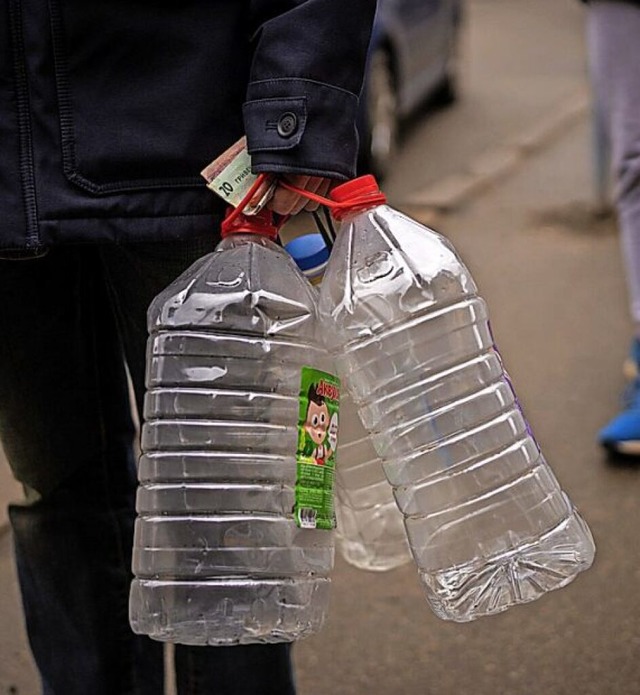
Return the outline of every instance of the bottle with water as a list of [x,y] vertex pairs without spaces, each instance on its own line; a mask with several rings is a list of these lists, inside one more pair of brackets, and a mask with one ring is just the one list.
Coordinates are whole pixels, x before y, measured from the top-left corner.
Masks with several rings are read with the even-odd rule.
[[332,487],[338,411],[339,381],[326,370],[330,363],[318,335],[316,293],[289,257],[273,240],[277,232],[265,212],[256,217],[241,217],[223,226],[223,239],[214,252],[199,260],[155,299],[149,310],[147,381],[134,544],[134,578],[130,598],[130,621],[134,631],[162,640],[195,645],[225,645],[291,641],[319,631],[327,610],[334,551]]
[[[342,393],[340,408],[340,433],[338,445],[335,484],[335,508],[337,520],[336,545],[342,557],[350,564],[363,570],[382,571],[393,569],[409,562],[411,557],[403,523],[403,517],[396,505],[391,488],[386,480],[381,461],[374,449],[369,436],[361,423],[354,404],[347,394]],[[321,234],[305,234],[297,237],[286,244],[285,248],[314,285],[320,286],[331,253]]]
[[341,223],[321,289],[319,307],[325,341],[333,354],[344,389],[349,391],[382,462],[404,520],[409,541],[430,606],[439,617],[461,622],[496,613],[563,586],[592,564],[595,550],[590,531],[562,489],[545,460],[524,417],[489,330],[487,307],[466,268],[447,239],[386,205],[373,177],[362,177],[332,190]]

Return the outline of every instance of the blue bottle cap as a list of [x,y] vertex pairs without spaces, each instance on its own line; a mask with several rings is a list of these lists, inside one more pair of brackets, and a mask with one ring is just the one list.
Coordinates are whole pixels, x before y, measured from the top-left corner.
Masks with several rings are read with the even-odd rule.
[[285,248],[302,271],[307,271],[321,266],[326,263],[329,257],[329,251],[321,234],[315,233],[298,237],[285,244]]

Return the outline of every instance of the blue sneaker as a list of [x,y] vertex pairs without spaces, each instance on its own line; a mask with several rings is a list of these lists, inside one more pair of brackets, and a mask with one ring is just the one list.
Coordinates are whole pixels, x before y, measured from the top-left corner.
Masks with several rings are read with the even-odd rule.
[[613,452],[620,454],[640,457],[640,341],[636,338],[632,343],[630,352],[623,366],[624,375],[630,382],[623,395],[623,410],[615,417],[599,432],[598,439],[601,445]]
[[640,378],[636,378],[629,386],[624,397],[627,404],[624,410],[615,417],[599,432],[598,439],[601,445],[615,453],[640,457]]

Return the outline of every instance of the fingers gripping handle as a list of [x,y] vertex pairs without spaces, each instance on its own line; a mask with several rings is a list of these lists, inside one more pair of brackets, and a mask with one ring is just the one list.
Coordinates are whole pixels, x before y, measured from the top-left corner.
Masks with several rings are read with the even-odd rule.
[[317,194],[297,187],[283,180],[279,180],[279,185],[304,197],[327,207],[331,212],[334,218],[341,219],[349,213],[371,208],[386,203],[386,197],[380,190],[376,179],[370,175],[366,175],[351,180],[336,187],[331,191],[329,199]]
[[[338,186],[331,191],[330,198],[325,197],[293,185],[282,179],[278,180],[278,185],[297,194],[327,207],[331,212],[334,218],[341,219],[349,213],[367,209],[386,203],[386,197],[380,190],[376,179],[370,175],[365,175],[352,180]],[[268,233],[263,230],[244,229],[251,226],[250,220],[261,216],[262,213],[249,217],[242,214],[244,209],[267,178],[267,174],[261,173],[236,208],[230,211],[224,221],[222,227],[223,236],[234,231],[256,231],[256,233]],[[237,228],[241,214],[243,219],[242,223],[243,229]],[[276,230],[277,236],[277,227],[272,220],[272,225]]]

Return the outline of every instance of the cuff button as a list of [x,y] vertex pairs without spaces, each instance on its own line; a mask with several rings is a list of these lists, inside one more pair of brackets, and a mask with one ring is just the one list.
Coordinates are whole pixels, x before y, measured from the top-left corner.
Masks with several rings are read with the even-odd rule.
[[298,129],[298,118],[293,112],[285,112],[279,119],[277,123],[277,131],[280,136],[284,138],[291,137]]

